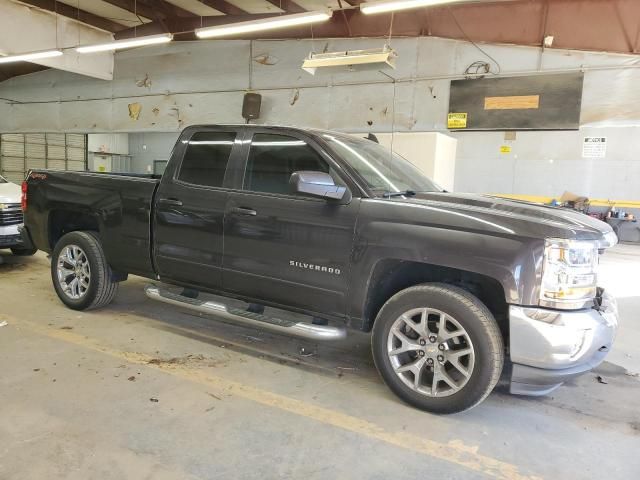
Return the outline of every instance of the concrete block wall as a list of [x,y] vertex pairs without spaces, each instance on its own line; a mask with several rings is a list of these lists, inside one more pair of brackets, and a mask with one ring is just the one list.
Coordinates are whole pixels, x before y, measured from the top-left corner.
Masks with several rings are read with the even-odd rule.
[[[311,76],[299,68],[308,51],[339,50],[382,46],[383,39],[362,39],[177,42],[173,44],[116,53],[114,81],[103,81],[54,70],[18,77],[0,84],[0,109],[0,132],[127,132],[131,133],[178,132],[185,126],[200,123],[244,123],[240,115],[243,93],[253,91],[263,94],[261,123],[322,127],[350,132],[445,131],[450,79],[459,77],[470,63],[487,58],[468,42],[427,37],[392,39],[391,45],[399,51],[398,69],[386,72],[396,79],[395,83],[378,71],[327,71]],[[502,75],[586,69],[581,131],[575,132],[519,132],[509,157],[498,154],[504,133],[456,132],[459,143],[456,170],[456,189],[478,192],[509,193],[556,196],[569,189],[588,196],[640,200],[640,168],[634,153],[640,150],[640,88],[640,61],[634,56],[555,50],[510,46],[486,45],[482,47],[500,63]],[[588,135],[609,137],[607,158],[597,161],[581,159],[581,137]],[[132,103],[141,108],[139,116],[129,115]]]

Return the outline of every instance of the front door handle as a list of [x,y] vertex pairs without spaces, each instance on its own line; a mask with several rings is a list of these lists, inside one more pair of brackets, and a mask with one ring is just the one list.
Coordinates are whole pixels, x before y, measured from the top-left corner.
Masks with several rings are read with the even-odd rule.
[[230,213],[243,216],[256,216],[257,214],[256,210],[250,209],[252,208],[240,207],[233,207],[230,209]]
[[178,207],[183,205],[183,202],[177,199],[173,198],[162,198],[157,201],[161,205],[167,206]]

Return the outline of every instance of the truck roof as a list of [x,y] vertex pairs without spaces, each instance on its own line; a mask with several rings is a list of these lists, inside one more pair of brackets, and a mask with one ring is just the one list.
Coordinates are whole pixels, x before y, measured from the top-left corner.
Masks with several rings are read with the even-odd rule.
[[[204,124],[190,125],[184,129],[194,129],[212,127],[250,128],[265,128],[283,130],[292,130],[318,134],[337,134],[348,135],[351,133],[318,128],[288,125],[268,124],[236,124],[232,123],[226,124]],[[359,132],[365,135],[369,132]]]

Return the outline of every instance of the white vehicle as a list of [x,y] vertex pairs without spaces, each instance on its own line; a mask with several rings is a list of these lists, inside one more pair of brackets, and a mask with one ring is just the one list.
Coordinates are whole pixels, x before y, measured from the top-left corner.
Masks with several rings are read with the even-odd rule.
[[33,255],[36,249],[27,249],[22,246],[21,237],[20,233],[18,229],[22,224],[23,220],[23,213],[21,207],[21,187],[8,181],[0,175],[0,249],[10,248],[14,255]]

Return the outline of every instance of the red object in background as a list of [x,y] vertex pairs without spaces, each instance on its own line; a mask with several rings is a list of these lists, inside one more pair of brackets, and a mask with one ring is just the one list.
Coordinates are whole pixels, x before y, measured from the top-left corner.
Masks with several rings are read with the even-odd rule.
[[21,208],[24,214],[25,211],[26,213],[27,205],[27,182],[23,181],[21,185],[22,196],[21,197]]

